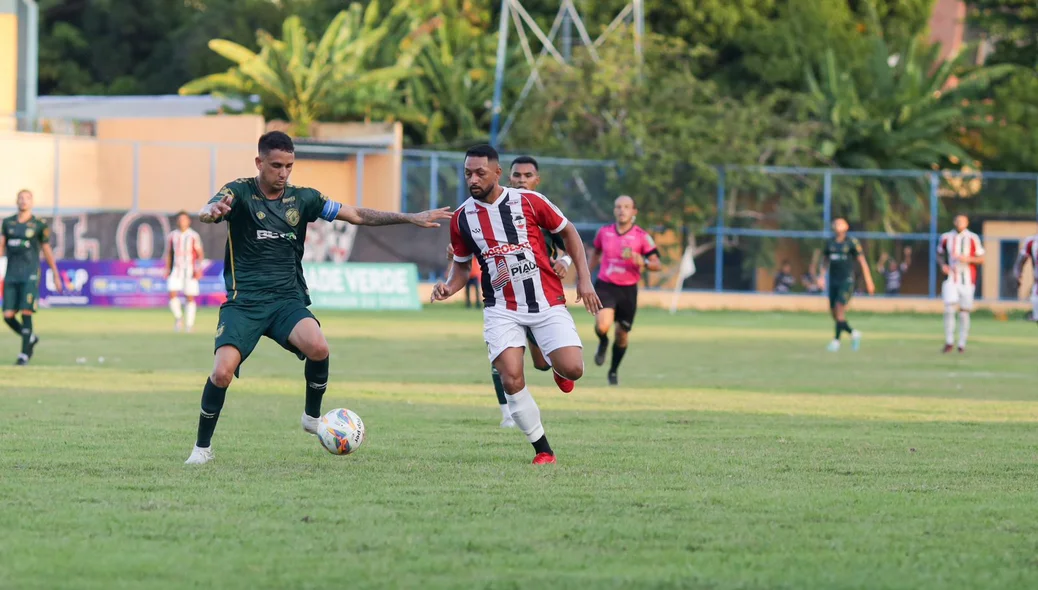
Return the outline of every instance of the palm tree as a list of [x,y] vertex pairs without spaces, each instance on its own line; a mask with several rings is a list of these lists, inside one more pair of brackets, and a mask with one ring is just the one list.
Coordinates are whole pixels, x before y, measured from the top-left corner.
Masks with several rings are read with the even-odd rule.
[[[805,77],[814,117],[826,125],[819,151],[833,166],[861,169],[931,170],[951,166],[963,167],[974,159],[957,143],[964,133],[985,125],[981,104],[971,99],[993,82],[1009,74],[1013,68],[1002,66],[974,68],[956,81],[952,76],[962,69],[962,60],[940,61],[939,46],[921,46],[917,40],[910,41],[904,51],[893,51],[882,37],[873,38],[871,56],[857,70],[841,68],[831,50],[826,52],[817,67],[807,67]],[[872,230],[909,231],[929,211],[927,190],[920,190],[920,178],[864,178],[857,183],[854,196],[845,184],[839,195],[840,212],[864,220]]]
[[231,41],[216,39],[209,41],[210,49],[237,64],[226,72],[214,74],[191,81],[179,89],[182,95],[214,93],[242,96],[258,95],[265,108],[282,108],[300,137],[309,136],[313,124],[332,112],[343,118],[365,118],[378,110],[391,111],[393,102],[399,103],[398,81],[418,73],[413,62],[424,46],[426,35],[414,34],[420,27],[409,14],[411,1],[397,2],[385,19],[379,14],[379,2],[371,2],[365,11],[357,2],[334,17],[318,43],[313,44],[297,15],[284,20],[281,40],[262,30],[257,33],[258,53]]

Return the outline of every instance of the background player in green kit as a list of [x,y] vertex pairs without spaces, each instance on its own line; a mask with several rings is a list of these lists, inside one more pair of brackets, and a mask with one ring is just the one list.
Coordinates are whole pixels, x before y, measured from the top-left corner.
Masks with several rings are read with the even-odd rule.
[[310,301],[301,263],[308,223],[320,219],[372,226],[411,223],[425,228],[439,227],[437,221],[451,219],[450,208],[444,208],[415,214],[393,213],[349,206],[332,201],[314,189],[293,186],[287,182],[294,163],[294,146],[289,136],[280,132],[270,132],[260,137],[256,164],[258,177],[240,179],[224,186],[200,212],[199,217],[203,223],[227,222],[224,276],[228,299],[221,307],[216,331],[214,368],[203,390],[196,444],[186,464],[202,464],[212,460],[211,440],[229,385],[262,336],[266,336],[305,361],[306,401],[301,421],[304,431],[316,433],[322,398],[327,385],[329,366],[329,348],[318,323],[308,308]]
[[[21,190],[17,196],[18,213],[3,220],[0,230],[0,257],[6,253],[7,263],[3,293],[3,315],[5,323],[22,338],[22,347],[16,365],[27,365],[39,340],[33,329],[33,315],[37,308],[39,291],[40,255],[41,251],[51,271],[56,291],[62,292],[62,282],[49,242],[51,230],[46,223],[32,214],[33,194],[27,190]],[[15,317],[17,312],[21,313],[21,324]]]
[[835,323],[835,337],[828,347],[829,351],[838,351],[840,347],[840,337],[844,331],[852,335],[852,349],[859,350],[862,333],[851,328],[846,319],[846,311],[854,291],[854,261],[860,264],[868,295],[874,294],[874,285],[868,263],[860,243],[856,238],[846,236],[850,226],[844,218],[837,218],[832,223],[833,236],[826,244],[821,262],[822,273],[818,273],[820,287],[825,288],[826,277],[823,271],[828,270],[828,293],[830,310]]

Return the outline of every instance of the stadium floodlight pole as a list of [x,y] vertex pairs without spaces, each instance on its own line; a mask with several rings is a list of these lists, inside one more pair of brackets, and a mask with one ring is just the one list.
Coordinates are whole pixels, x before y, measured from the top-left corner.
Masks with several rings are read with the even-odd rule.
[[643,63],[642,43],[644,38],[644,9],[643,0],[633,0],[634,39],[636,63],[640,70]]
[[492,117],[490,135],[490,142],[491,146],[497,146],[500,119],[505,64],[507,51],[508,29],[508,13],[510,4],[509,0],[502,0],[499,27],[499,35],[495,68],[495,82],[492,103]]

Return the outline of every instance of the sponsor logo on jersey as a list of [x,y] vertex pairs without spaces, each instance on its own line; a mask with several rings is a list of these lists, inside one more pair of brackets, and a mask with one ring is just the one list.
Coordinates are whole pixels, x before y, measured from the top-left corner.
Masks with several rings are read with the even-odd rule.
[[295,226],[299,223],[300,219],[300,215],[298,210],[294,208],[286,210],[286,220],[290,225]]
[[261,211],[257,213],[257,219],[261,220],[265,219],[266,216],[264,212]]
[[496,272],[491,284],[494,289],[501,289],[510,281],[509,270],[503,259],[498,258],[496,266]]
[[224,323],[220,323],[217,328],[215,333],[215,337],[220,337],[224,331],[225,327]]
[[514,264],[509,267],[510,278],[513,280],[521,280],[532,277],[538,270],[536,263],[532,260],[523,260]]
[[532,246],[527,242],[519,244],[502,244],[489,248],[483,253],[484,258],[491,257],[499,257],[528,251],[532,251]]
[[30,228],[26,229],[24,236],[26,238],[32,238],[35,234],[34,230],[30,227]]
[[288,197],[283,199],[283,203],[285,204],[289,204],[295,202],[296,198],[295,196],[291,196],[293,197]]
[[298,236],[293,232],[284,233],[265,230],[257,230],[256,237],[257,240],[275,239],[281,239],[296,240]]

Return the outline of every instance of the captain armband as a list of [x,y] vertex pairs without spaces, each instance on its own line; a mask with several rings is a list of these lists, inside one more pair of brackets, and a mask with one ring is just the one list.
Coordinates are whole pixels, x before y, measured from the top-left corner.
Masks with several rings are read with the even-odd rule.
[[325,201],[319,217],[329,222],[335,220],[342,206],[340,203],[330,200]]

